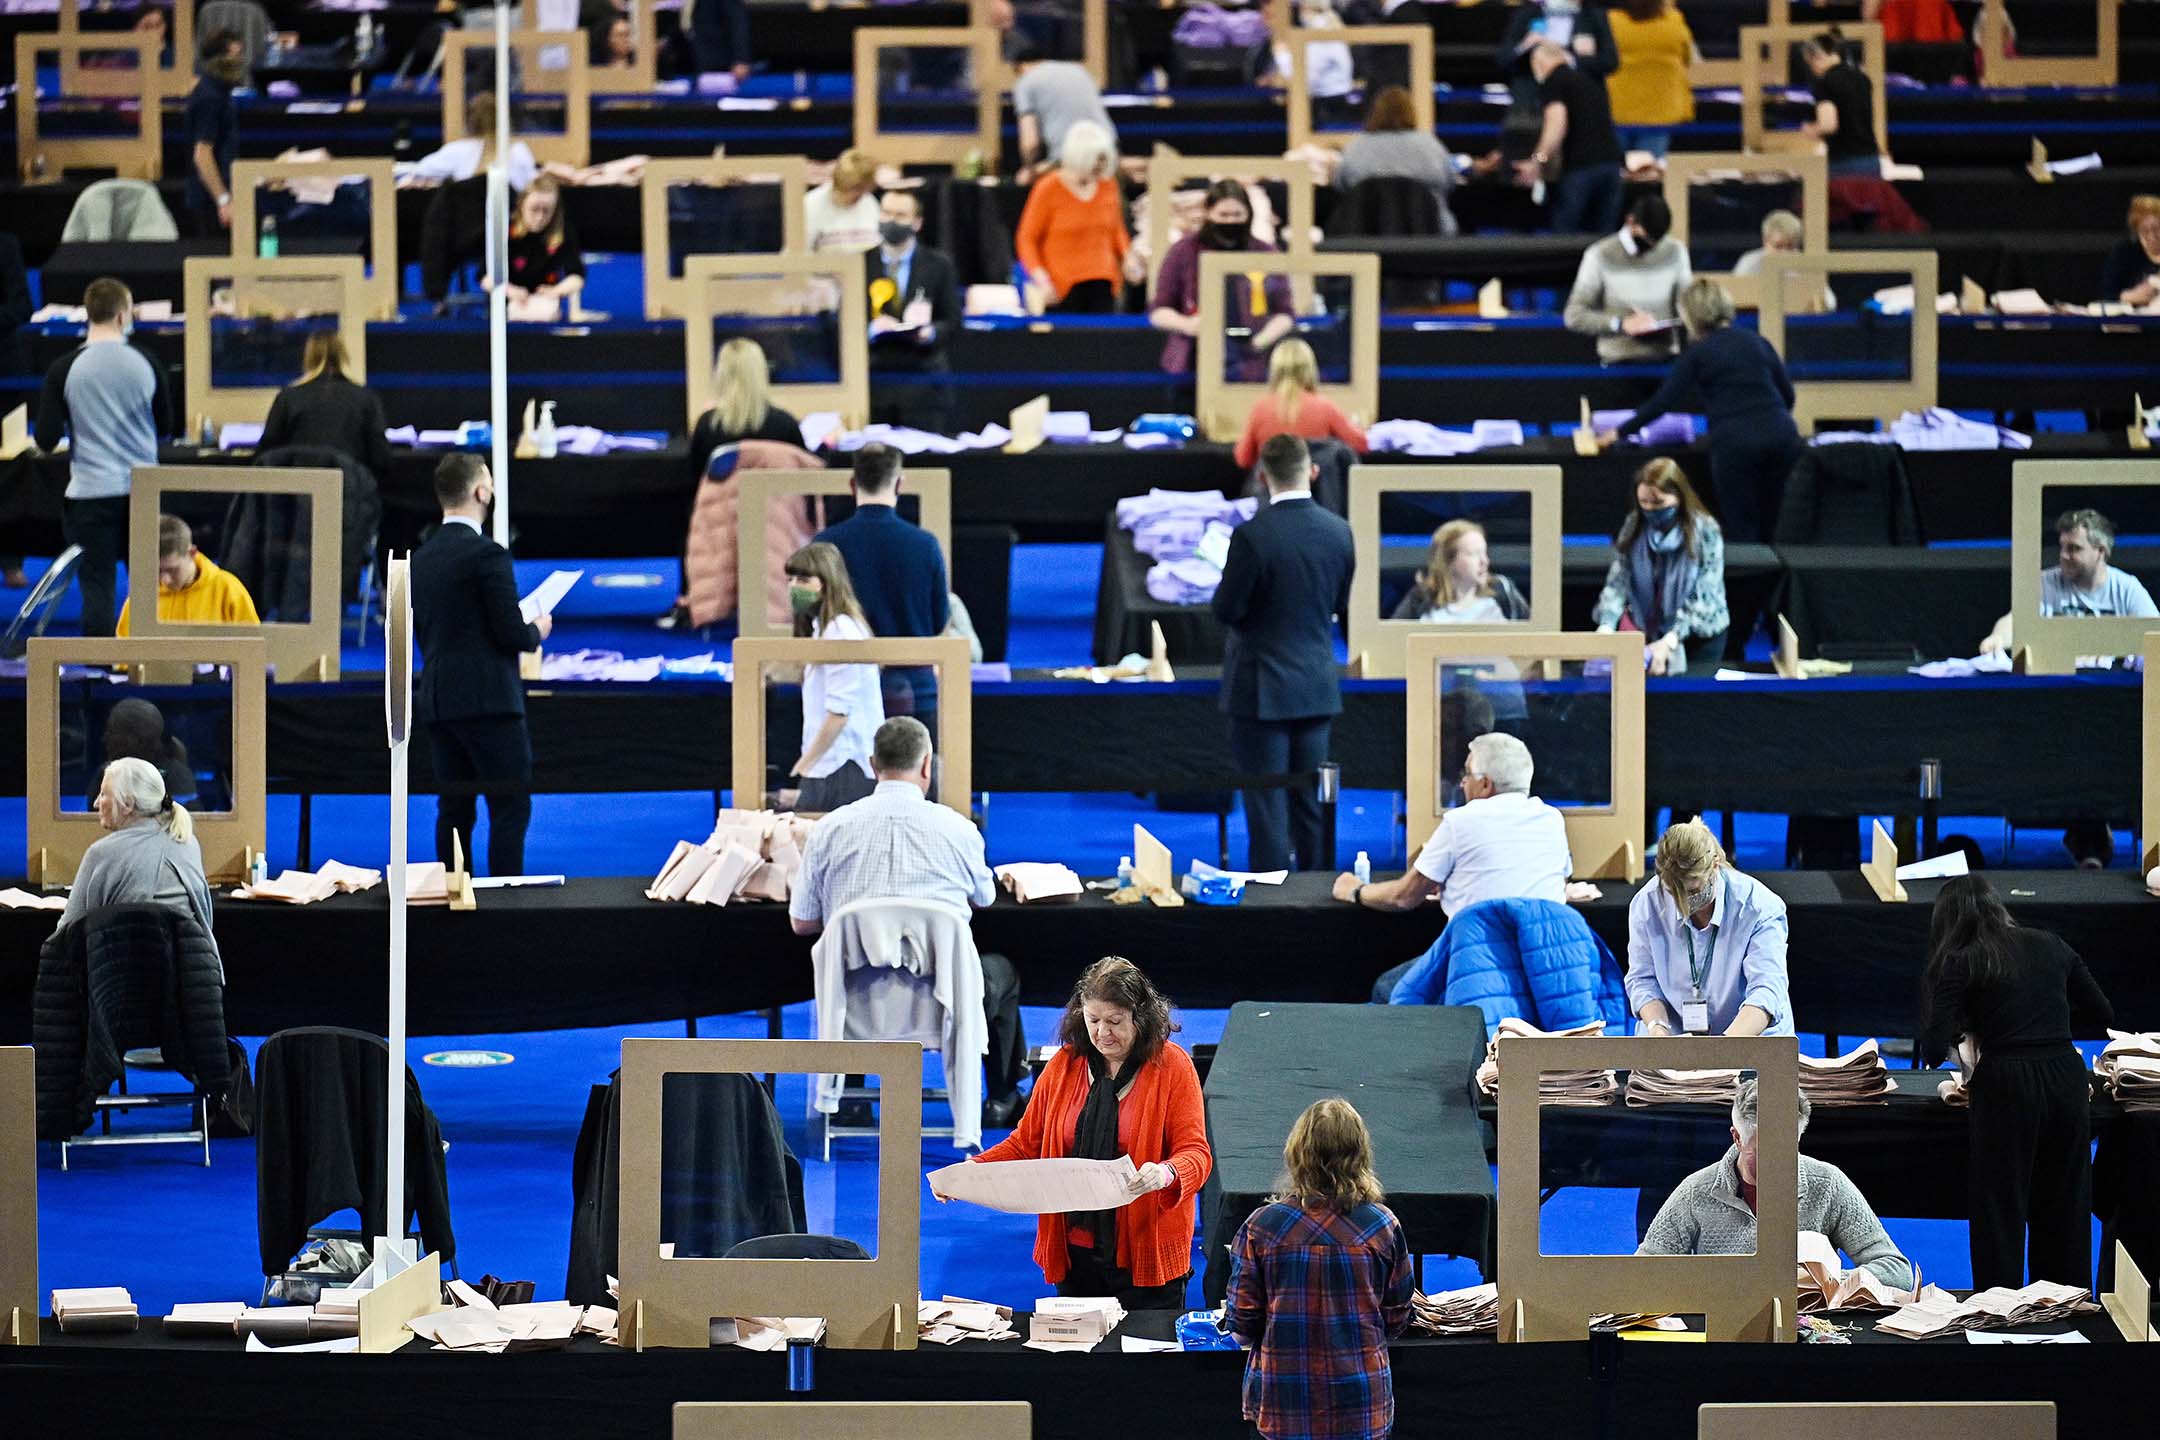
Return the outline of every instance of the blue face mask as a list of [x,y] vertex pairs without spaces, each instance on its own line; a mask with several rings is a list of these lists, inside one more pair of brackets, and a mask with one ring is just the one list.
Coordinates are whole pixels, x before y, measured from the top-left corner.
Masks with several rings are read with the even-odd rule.
[[1661,508],[1644,510],[1642,514],[1649,525],[1661,533],[1670,529],[1678,520],[1680,512],[1678,505],[1670,505]]

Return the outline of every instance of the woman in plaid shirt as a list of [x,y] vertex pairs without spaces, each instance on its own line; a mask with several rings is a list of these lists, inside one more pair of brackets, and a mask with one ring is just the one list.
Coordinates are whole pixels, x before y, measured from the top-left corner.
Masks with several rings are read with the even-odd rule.
[[1403,1230],[1381,1199],[1367,1128],[1357,1111],[1343,1099],[1315,1101],[1296,1121],[1284,1149],[1288,1178],[1283,1195],[1248,1218],[1232,1243],[1232,1270],[1225,1305],[1225,1327],[1253,1348],[1244,1380],[1243,1414],[1267,1440],[1380,1440],[1392,1431],[1394,1405],[1387,1342],[1407,1329],[1415,1278]]

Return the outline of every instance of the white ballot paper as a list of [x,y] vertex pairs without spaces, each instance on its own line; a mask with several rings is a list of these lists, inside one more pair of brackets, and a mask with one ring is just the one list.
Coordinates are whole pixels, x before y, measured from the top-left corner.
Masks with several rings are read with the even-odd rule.
[[1897,867],[1895,878],[1900,881],[1953,878],[1970,874],[1968,856],[1961,848],[1933,858],[1916,861]]
[[1138,1198],[1131,1187],[1138,1173],[1128,1155],[1110,1161],[1064,1158],[979,1163],[966,1161],[933,1171],[926,1177],[934,1194],[1006,1213],[1033,1214],[1097,1211],[1122,1208]]
[[583,576],[584,570],[555,570],[520,602],[521,617],[528,623],[536,621],[542,614],[550,614],[567,594]]

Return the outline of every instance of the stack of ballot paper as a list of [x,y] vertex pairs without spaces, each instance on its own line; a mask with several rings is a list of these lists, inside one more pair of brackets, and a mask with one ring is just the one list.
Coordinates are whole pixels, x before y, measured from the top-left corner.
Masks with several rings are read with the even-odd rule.
[[485,1353],[562,1348],[578,1333],[593,1333],[612,1340],[616,1329],[616,1313],[604,1307],[589,1307],[565,1301],[495,1304],[462,1280],[451,1280],[447,1288],[457,1304],[454,1308],[414,1317],[406,1323],[413,1333],[431,1342],[435,1348]]
[[1498,1331],[1497,1284],[1488,1283],[1429,1296],[1414,1292],[1412,1300],[1412,1325],[1434,1334],[1466,1334]]
[[1999,1287],[1975,1293],[1963,1301],[1931,1285],[1912,1302],[1875,1324],[1878,1332],[1913,1339],[1930,1339],[1967,1331],[2050,1323],[2097,1309],[2085,1288],[2040,1280],[2016,1290]]
[[[1600,1106],[1612,1104],[1620,1088],[1613,1069],[1540,1072],[1540,1106]],[[1508,1036],[1577,1038],[1603,1036],[1605,1023],[1601,1020],[1565,1030],[1550,1032],[1541,1030],[1522,1019],[1510,1017],[1500,1021],[1476,1075],[1480,1091],[1487,1097],[1497,1097],[1499,1085],[1499,1039]]]
[[[352,866],[331,859],[314,872],[288,869],[258,885],[244,885],[233,891],[233,898],[247,900],[273,900],[291,904],[310,904],[337,894],[354,893],[374,888],[382,882],[382,871]],[[418,867],[408,869],[409,878]]]
[[1738,1069],[1686,1070],[1637,1069],[1630,1072],[1625,1094],[1628,1106],[1645,1107],[1669,1104],[1713,1104],[1729,1106],[1737,1096],[1740,1074]]
[[244,1302],[177,1303],[163,1321],[164,1334],[176,1338],[233,1338],[237,1333],[237,1323],[247,1308]]
[[713,833],[700,845],[680,840],[645,895],[650,899],[721,905],[742,897],[787,902],[801,865],[801,851],[813,822],[788,813],[732,810],[719,811]]
[[66,895],[40,895],[14,887],[0,889],[0,908],[15,909],[41,909],[57,911],[64,911],[67,903]]
[[965,1339],[999,1341],[1019,1338],[1012,1325],[1013,1313],[1010,1308],[951,1296],[936,1301],[918,1300],[918,1337],[924,1342],[950,1345]]
[[1871,1038],[1850,1052],[1834,1058],[1799,1057],[1799,1088],[1813,1106],[1842,1106],[1883,1104],[1896,1087],[1883,1063],[1877,1041]]
[[406,897],[409,905],[447,905],[449,901],[448,876],[447,867],[440,862],[413,862],[408,864],[406,875]]
[[123,1287],[90,1287],[52,1290],[50,1297],[51,1313],[64,1333],[103,1333],[134,1332],[139,1326],[138,1310],[129,1291]]
[[1801,1313],[1861,1308],[1894,1310],[1917,1303],[1926,1292],[1916,1283],[1913,1290],[1900,1290],[1885,1284],[1862,1266],[1847,1271],[1838,1252],[1825,1235],[1804,1229],[1798,1236],[1798,1308]]
[[1969,1083],[1978,1063],[1978,1051],[1970,1037],[1960,1037],[1950,1057],[1955,1067],[1938,1085],[1938,1095],[1948,1105],[1959,1109],[1970,1105]]
[[1062,864],[1050,863],[1017,862],[997,866],[994,873],[1019,904],[1078,900],[1083,892],[1082,882],[1076,872]]
[[333,1339],[357,1334],[357,1308],[351,1310],[349,1327],[344,1312],[330,1311],[318,1325],[315,1308],[306,1304],[263,1307],[244,1306],[231,1327],[240,1338],[251,1338],[267,1344],[287,1344],[319,1339]]
[[2109,1042],[2094,1066],[2094,1072],[2112,1096],[2127,1110],[2136,1111],[2160,1109],[2160,1033],[2133,1033],[2109,1029]]
[[1030,1322],[1030,1337],[1026,1347],[1057,1353],[1087,1351],[1106,1339],[1127,1314],[1113,1297],[1057,1297],[1040,1298]]
[[791,1340],[806,1340],[813,1344],[821,1344],[826,1332],[825,1322],[819,1317],[736,1317],[733,1322],[735,1333],[730,1343],[737,1347],[757,1351],[776,1352],[785,1350]]

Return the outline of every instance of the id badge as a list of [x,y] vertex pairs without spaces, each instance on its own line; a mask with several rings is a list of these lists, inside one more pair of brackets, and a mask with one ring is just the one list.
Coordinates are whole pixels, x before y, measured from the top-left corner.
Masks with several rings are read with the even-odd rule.
[[1681,1004],[1681,1028],[1685,1033],[1698,1035],[1707,1034],[1709,1026],[1707,1002],[1700,1000],[1692,1000]]

